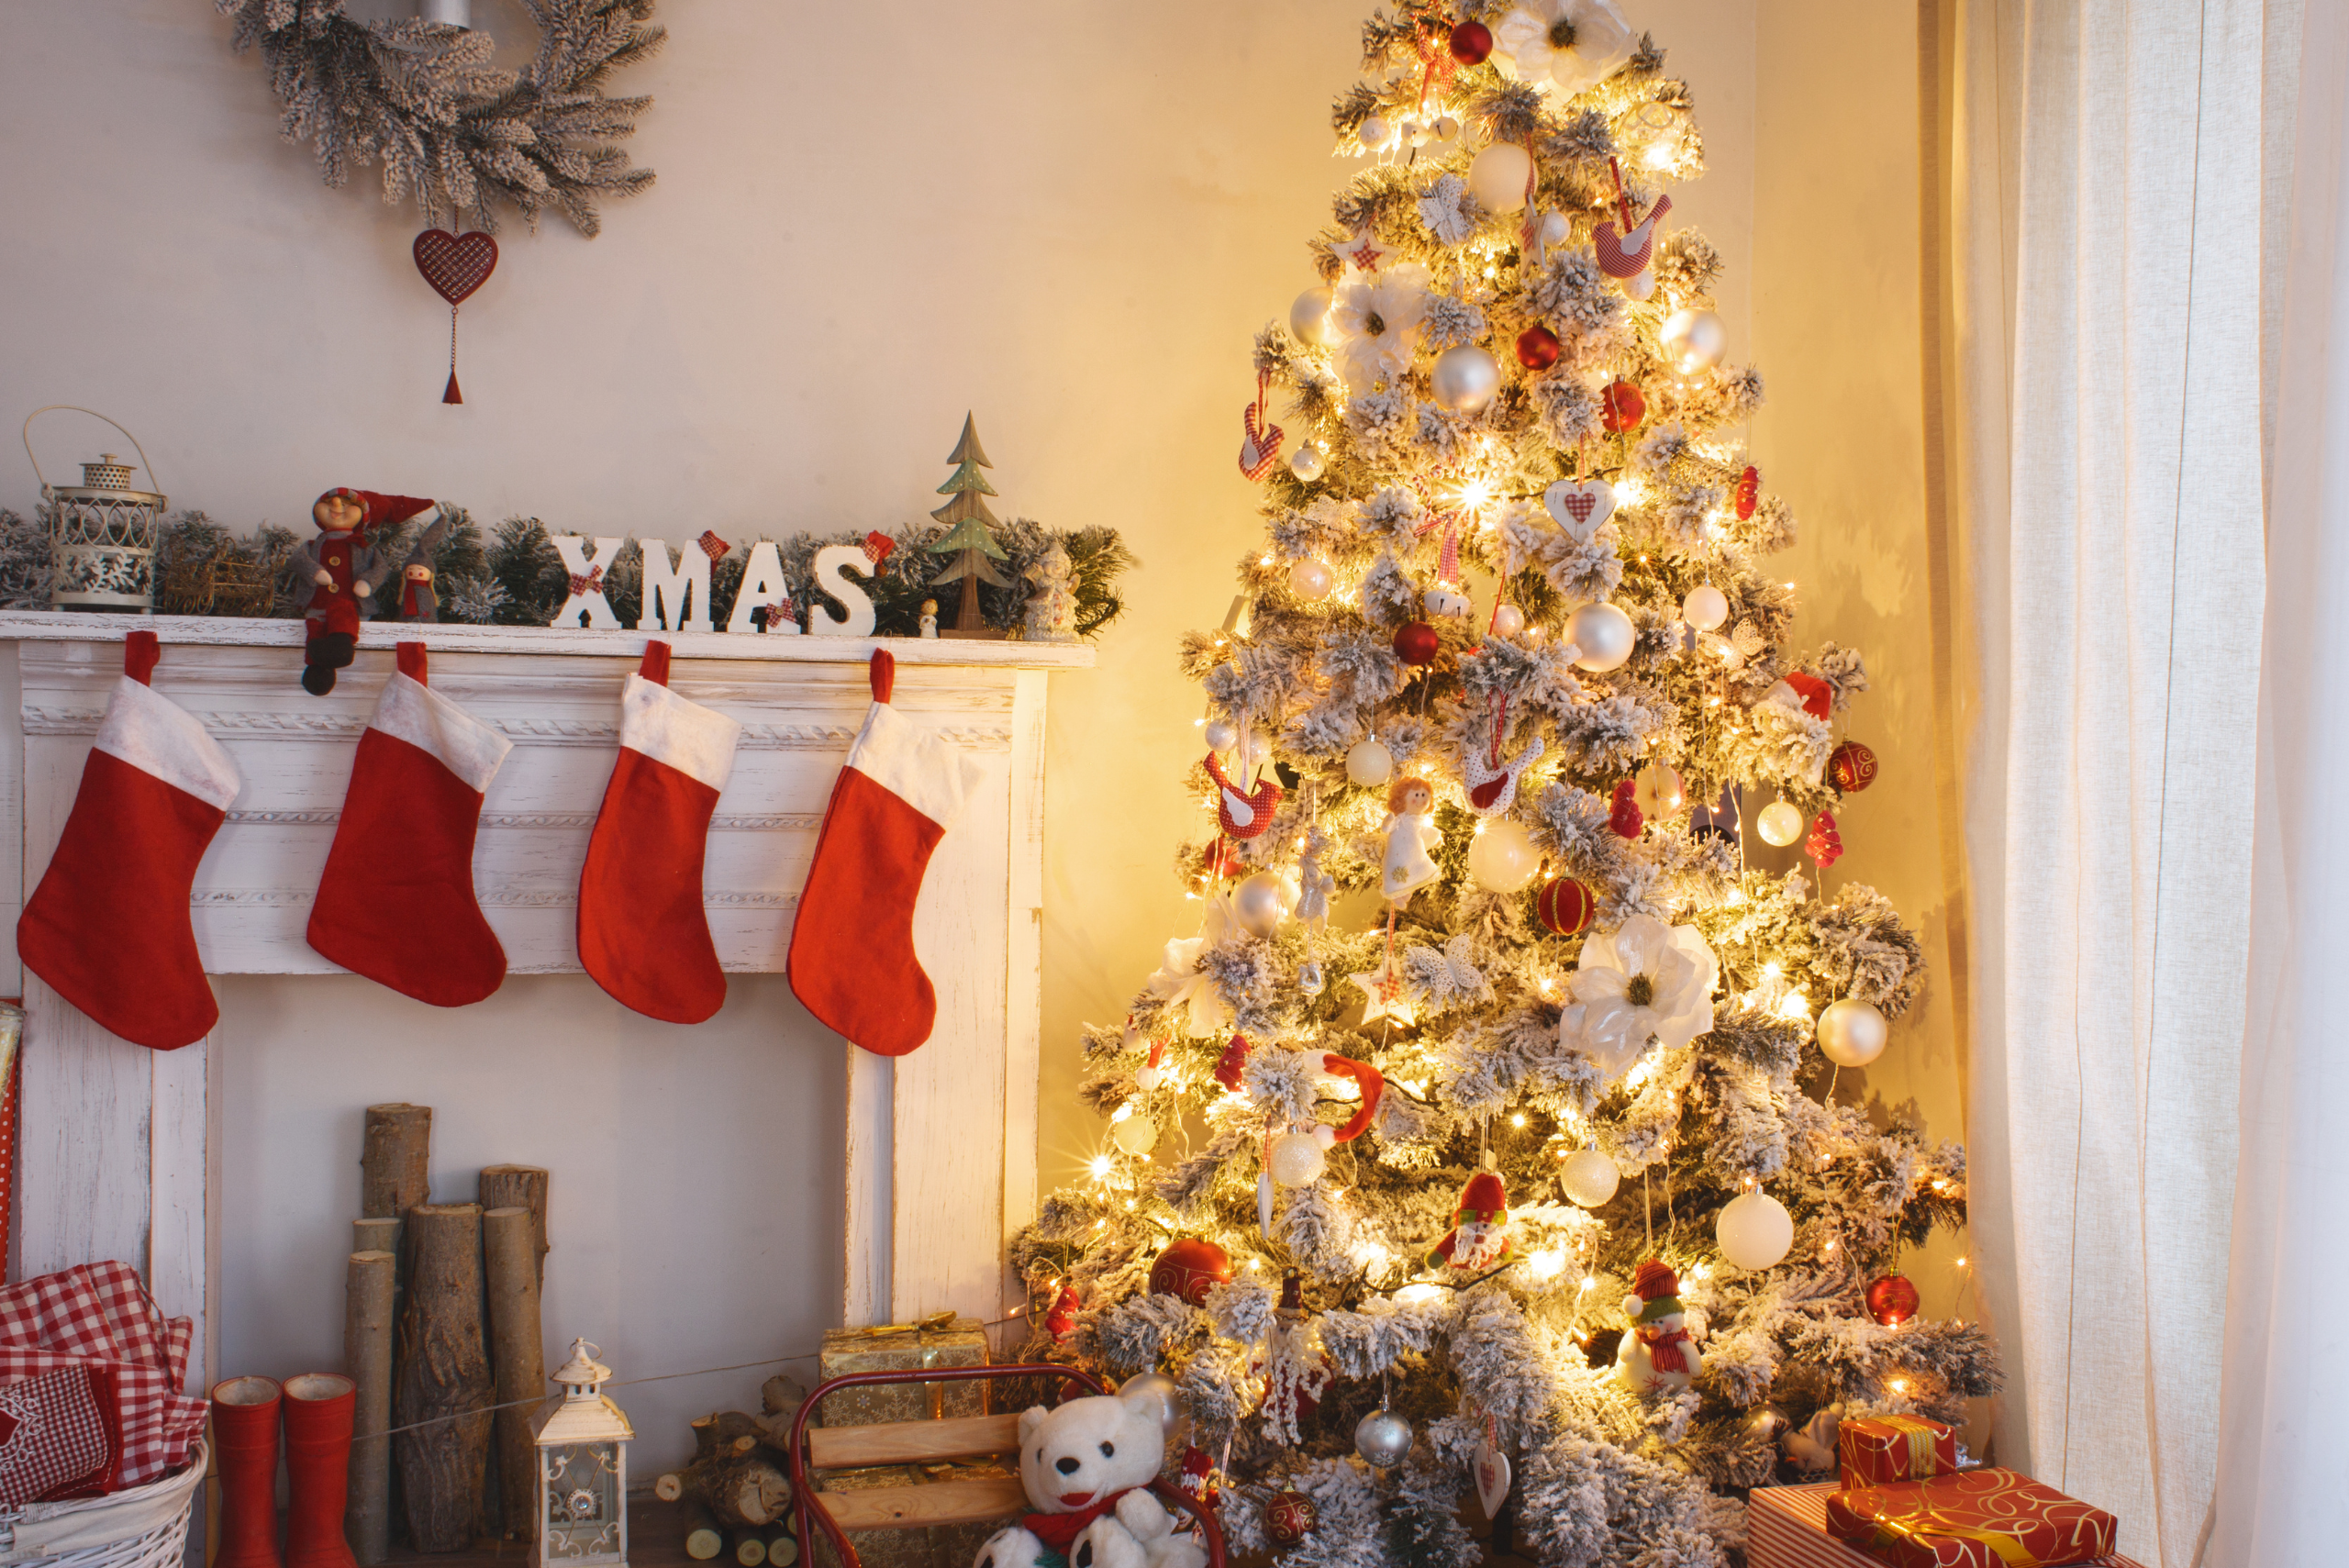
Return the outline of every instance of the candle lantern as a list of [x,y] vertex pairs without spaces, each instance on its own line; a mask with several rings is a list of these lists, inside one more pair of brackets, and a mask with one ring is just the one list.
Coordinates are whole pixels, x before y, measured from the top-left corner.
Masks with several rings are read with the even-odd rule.
[[135,469],[110,452],[83,465],[83,484],[78,486],[50,486],[41,473],[28,437],[32,418],[57,408],[94,414],[129,438],[151,483],[153,476],[135,436],[101,414],[66,405],[39,409],[26,420],[25,443],[50,513],[52,573],[50,604],[60,609],[146,613],[153,606],[152,566],[166,495],[130,487]]
[[624,1413],[601,1392],[611,1370],[595,1360],[600,1349],[582,1339],[573,1340],[568,1362],[551,1375],[563,1392],[545,1402],[532,1418],[531,1428],[538,1467],[539,1562],[542,1568],[567,1565],[625,1565],[627,1558],[626,1449],[634,1433]]

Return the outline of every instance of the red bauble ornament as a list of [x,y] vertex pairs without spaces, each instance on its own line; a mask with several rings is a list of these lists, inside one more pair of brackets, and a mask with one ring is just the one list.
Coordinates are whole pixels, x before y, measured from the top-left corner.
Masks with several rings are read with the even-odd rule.
[[1636,783],[1627,778],[1620,783],[1613,793],[1609,826],[1613,832],[1628,840],[1639,838],[1644,825],[1643,816],[1635,799]]
[[1246,1061],[1252,1048],[1244,1034],[1234,1034],[1212,1072],[1213,1078],[1229,1092],[1237,1092],[1241,1086]]
[[1904,1276],[1895,1273],[1878,1277],[1866,1287],[1865,1297],[1869,1316],[1881,1326],[1895,1327],[1914,1317],[1920,1306],[1920,1295],[1913,1284]]
[[1180,1238],[1167,1245],[1153,1262],[1147,1278],[1151,1294],[1174,1296],[1196,1307],[1203,1306],[1207,1296],[1215,1286],[1229,1283],[1233,1275],[1229,1256],[1221,1247],[1201,1238]]
[[1449,46],[1451,54],[1454,61],[1463,65],[1474,66],[1486,61],[1492,53],[1495,40],[1489,28],[1483,22],[1465,20],[1455,26],[1450,34]]
[[1268,1502],[1264,1516],[1266,1533],[1276,1545],[1286,1548],[1297,1546],[1318,1525],[1318,1510],[1312,1499],[1303,1493],[1287,1489],[1277,1494]]
[[1535,371],[1545,370],[1556,362],[1562,352],[1562,345],[1559,339],[1546,328],[1536,325],[1526,329],[1516,339],[1516,354],[1522,365]]
[[451,369],[443,397],[444,404],[462,404],[463,400],[455,372],[455,318],[458,306],[485,283],[494,271],[499,256],[495,238],[479,230],[457,236],[434,228],[417,236],[412,246],[413,261],[423,278],[451,306]]
[[1623,433],[1638,428],[1644,418],[1646,407],[1643,396],[1636,386],[1627,382],[1619,380],[1609,384],[1602,393],[1602,425],[1611,433]]
[[1537,918],[1547,930],[1562,936],[1576,934],[1587,929],[1595,916],[1595,900],[1589,889],[1573,878],[1560,876],[1545,884],[1536,897]]
[[1435,628],[1423,620],[1407,624],[1397,631],[1393,640],[1394,652],[1408,665],[1421,666],[1432,661],[1441,650],[1441,637]]
[[1758,505],[1759,484],[1758,468],[1749,465],[1743,469],[1734,488],[1734,513],[1739,520],[1749,520]]
[[1237,875],[1245,870],[1245,864],[1237,857],[1236,849],[1229,840],[1219,837],[1209,844],[1202,858],[1202,870],[1211,879],[1219,879]]
[[1876,780],[1879,762],[1871,749],[1860,742],[1848,740],[1837,746],[1829,758],[1829,773],[1837,788],[1846,794],[1863,791]]
[[1822,871],[1841,858],[1843,851],[1837,826],[1831,813],[1822,811],[1813,824],[1806,844],[1806,851]]

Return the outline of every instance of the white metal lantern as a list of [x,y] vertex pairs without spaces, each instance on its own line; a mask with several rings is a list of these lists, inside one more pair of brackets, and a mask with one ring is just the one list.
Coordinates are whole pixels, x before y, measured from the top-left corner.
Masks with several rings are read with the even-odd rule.
[[574,1340],[568,1362],[551,1375],[563,1392],[543,1404],[532,1418],[531,1429],[539,1469],[540,1563],[545,1568],[555,1564],[624,1565],[627,1560],[626,1447],[634,1435],[625,1414],[600,1391],[612,1372],[594,1359],[600,1349],[582,1339]]
[[39,414],[60,409],[88,413],[111,424],[131,440],[152,484],[152,472],[135,436],[106,416],[71,406],[51,406],[35,411],[26,421],[24,442],[41,484],[42,498],[51,510],[52,606],[66,609],[145,613],[153,607],[153,562],[162,511],[169,503],[165,495],[129,488],[134,469],[110,453],[83,464],[83,484],[78,487],[50,486],[41,473],[29,439],[30,424]]

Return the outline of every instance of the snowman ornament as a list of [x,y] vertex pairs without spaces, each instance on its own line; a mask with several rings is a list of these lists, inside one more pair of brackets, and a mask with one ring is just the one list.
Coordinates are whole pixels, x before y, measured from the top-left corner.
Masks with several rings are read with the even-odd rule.
[[1701,1369],[1701,1357],[1687,1330],[1676,1273],[1659,1261],[1652,1259],[1640,1263],[1633,1277],[1634,1293],[1623,1298],[1624,1312],[1633,1320],[1618,1351],[1616,1374],[1619,1382],[1629,1393],[1642,1396],[1661,1391],[1675,1393],[1687,1389]]

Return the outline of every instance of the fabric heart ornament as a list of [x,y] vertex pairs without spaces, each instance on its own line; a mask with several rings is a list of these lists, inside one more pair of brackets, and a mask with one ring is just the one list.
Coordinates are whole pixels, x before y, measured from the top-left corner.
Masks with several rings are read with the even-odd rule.
[[1497,1518],[1508,1495],[1512,1480],[1510,1462],[1489,1438],[1477,1445],[1472,1459],[1472,1470],[1480,1502],[1487,1518]]
[[1543,493],[1544,505],[1556,525],[1578,543],[1587,544],[1599,526],[1608,520],[1617,505],[1615,488],[1605,480],[1561,480],[1553,483]]
[[415,264],[428,284],[450,304],[451,311],[451,370],[443,398],[445,404],[463,403],[456,374],[456,317],[459,305],[480,288],[494,272],[498,257],[497,245],[491,235],[477,230],[458,235],[436,228],[418,234],[411,249]]

